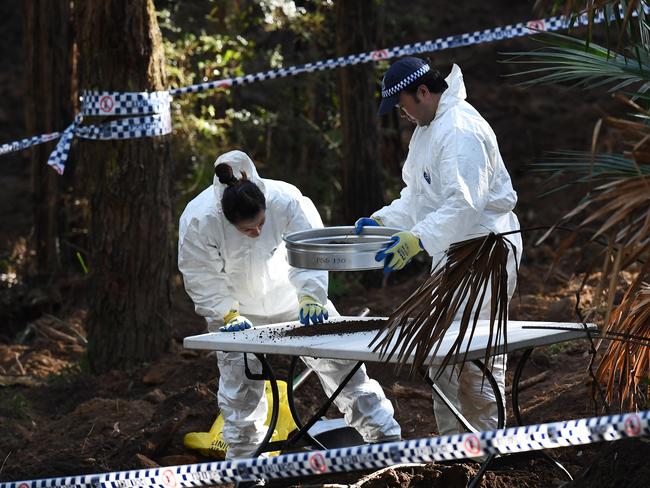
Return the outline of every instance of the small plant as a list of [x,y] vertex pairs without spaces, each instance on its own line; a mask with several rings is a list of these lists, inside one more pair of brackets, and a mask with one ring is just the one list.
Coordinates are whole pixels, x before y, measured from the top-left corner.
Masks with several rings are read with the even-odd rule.
[[567,343],[555,343],[557,344],[552,344],[547,347],[548,352],[552,355],[556,355],[560,354],[564,352],[569,348],[569,344]]
[[[396,355],[398,367],[404,366],[410,357],[414,356],[411,373],[425,366],[430,366],[430,359],[438,350],[446,333],[456,317],[460,316],[458,337],[443,359],[435,375],[436,380],[447,365],[458,364],[461,373],[481,313],[488,289],[492,290],[487,299],[490,303],[489,336],[484,359],[485,365],[490,365],[492,350],[502,341],[507,352],[507,313],[509,297],[507,287],[508,279],[507,266],[509,253],[516,255],[516,249],[506,236],[519,231],[500,234],[490,234],[453,243],[446,252],[446,261],[440,263],[428,278],[392,314],[370,344],[386,361]],[[468,338],[467,346],[463,347],[464,337]]]

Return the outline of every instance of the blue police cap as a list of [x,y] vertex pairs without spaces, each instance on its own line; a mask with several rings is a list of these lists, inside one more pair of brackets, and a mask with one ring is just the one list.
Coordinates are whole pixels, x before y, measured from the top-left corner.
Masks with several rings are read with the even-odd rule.
[[422,76],[431,69],[428,64],[424,59],[414,57],[404,57],[391,65],[385,74],[382,80],[382,100],[378,112],[379,115],[384,115],[390,112],[398,102],[400,92],[406,87]]

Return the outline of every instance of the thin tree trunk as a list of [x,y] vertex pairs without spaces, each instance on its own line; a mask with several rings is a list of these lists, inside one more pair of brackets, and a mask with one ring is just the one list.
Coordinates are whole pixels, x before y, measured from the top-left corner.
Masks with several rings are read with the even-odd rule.
[[[80,141],[79,162],[89,176],[88,186],[91,202],[90,248],[91,300],[88,322],[89,358],[91,367],[98,372],[114,368],[128,368],[141,362],[155,359],[168,349],[171,335],[171,324],[172,216],[170,194],[171,165],[167,138],[156,137],[118,141]],[[165,89],[164,57],[161,37],[152,0],[87,0],[78,4],[80,89],[123,91],[152,91]]]
[[[72,2],[65,0],[25,0],[23,4],[24,21],[26,103],[25,108],[25,118],[28,133],[35,135],[62,130],[73,121],[75,92],[74,35],[72,25]],[[67,235],[67,221],[63,197],[64,189],[72,180],[72,172],[70,167],[63,178],[54,172],[46,163],[54,144],[44,144],[30,149],[32,184],[32,193],[34,204],[34,245],[36,253],[36,273],[41,276],[51,276],[61,269],[61,237]]]
[[[340,102],[342,133],[344,214],[348,222],[353,222],[356,218],[368,215],[383,205],[382,182],[378,152],[378,123],[376,93],[378,82],[375,78],[374,66],[368,63],[339,69],[338,86]],[[342,56],[355,53],[370,51],[376,48],[377,30],[377,6],[375,0],[336,0],[337,26],[337,55]]]

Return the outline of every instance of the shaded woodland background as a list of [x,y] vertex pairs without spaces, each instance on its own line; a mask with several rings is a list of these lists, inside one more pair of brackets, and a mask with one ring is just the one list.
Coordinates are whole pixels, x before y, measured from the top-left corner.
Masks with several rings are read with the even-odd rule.
[[[263,176],[288,180],[314,200],[328,225],[350,223],[396,197],[401,186],[400,171],[412,127],[394,115],[380,119],[375,116],[378,82],[387,62],[308,74],[179,97],[173,102],[174,134],[139,161],[122,152],[106,155],[106,147],[129,148],[139,142],[99,143],[84,141],[75,145],[63,179],[43,165],[54,143],[5,158],[7,171],[29,171],[30,209],[21,204],[19,212],[30,213],[23,230],[8,224],[6,232],[8,248],[30,233],[17,257],[7,254],[6,274],[53,284],[42,289],[46,306],[58,306],[61,285],[92,289],[90,324],[91,365],[99,371],[133,362],[127,356],[112,359],[93,347],[97,343],[113,343],[115,337],[130,337],[130,330],[143,328],[145,337],[164,337],[136,354],[140,360],[150,359],[165,349],[168,326],[150,328],[152,313],[169,320],[169,290],[165,285],[174,269],[175,224],[186,202],[212,181],[212,160],[225,151],[238,148],[250,153]],[[487,6],[467,5],[418,4],[406,12],[394,2],[287,2],[158,2],[156,16],[161,27],[167,82],[173,87],[352,53],[521,21],[532,17],[531,5],[505,1]],[[13,99],[24,102],[13,114],[22,115],[24,125],[10,122],[7,137],[65,129],[77,107],[76,94],[86,88],[121,89],[121,85],[155,89],[133,72],[133,66],[147,65],[144,58],[130,57],[120,78],[111,64],[129,57],[130,34],[102,32],[101,19],[115,32],[120,20],[131,30],[120,10],[125,4],[117,1],[72,7],[64,2],[26,2],[23,12],[6,4],[7,11],[24,13],[24,32],[17,21],[6,32],[18,47],[13,51],[15,76],[27,82],[7,89],[18,90]],[[507,166],[515,179],[526,176],[527,167],[547,149],[585,146],[593,123],[611,101],[592,94],[581,95],[587,108],[580,127],[559,135],[556,124],[563,123],[577,93],[554,86],[522,89],[503,76],[516,71],[496,53],[535,46],[529,38],[430,54],[443,73],[456,61],[466,74],[469,97],[496,130]],[[535,207],[522,186],[519,213],[525,227],[551,224],[555,215]],[[155,201],[156,185],[169,188],[171,201]],[[348,277],[334,277],[333,284],[345,287]],[[119,317],[123,309],[140,311],[135,315]],[[110,332],[102,325],[112,315]],[[557,143],[550,148],[543,143],[549,139]],[[496,84],[506,91],[484,88]],[[122,304],[116,290],[125,292]],[[23,166],[27,156],[31,170]]]
[[[181,349],[182,337],[203,331],[203,321],[194,314],[175,266],[176,225],[184,205],[212,181],[212,162],[222,152],[240,148],[252,156],[262,176],[290,181],[315,201],[327,225],[348,224],[395,197],[401,187],[400,173],[412,127],[393,114],[380,120],[375,116],[380,78],[388,62],[309,74],[176,98],[173,103],[174,135],[150,146],[142,169],[111,172],[106,156],[137,162],[125,155],[141,142],[125,143],[76,142],[65,176],[60,177],[44,165],[53,143],[1,157],[0,166],[0,325],[2,377],[23,378],[0,388],[0,480],[77,474],[206,460],[182,447],[182,433],[208,429],[215,415],[217,373],[213,357]],[[155,17],[161,29],[167,86],[174,87],[491,27],[535,18],[531,2],[500,1],[414,2],[340,0],[291,2],[217,0],[197,2],[155,1]],[[114,69],[123,60],[108,48],[125,24],[104,24],[112,33],[86,27],[99,17],[100,1],[69,11],[70,2],[9,1],[1,3],[0,141],[7,142],[38,133],[64,129],[72,119],[80,86],[122,89],[141,66],[136,57]],[[625,109],[604,92],[581,92],[561,85],[523,88],[506,75],[516,72],[503,53],[536,48],[534,40],[525,38],[431,53],[431,60],[446,74],[454,61],[463,69],[469,100],[493,126],[520,200],[516,211],[524,228],[552,224],[575,204],[579,195],[568,192],[543,197],[545,176],[532,173],[529,166],[550,150],[588,148],[595,121],[604,114],[624,113]],[[518,296],[512,303],[512,319],[576,321],[573,309],[587,243],[568,254],[550,276],[546,275],[561,237],[555,235],[536,248],[533,233],[527,236]],[[552,372],[545,382],[527,392],[525,415],[531,423],[600,414],[589,401],[588,343],[540,351],[527,373]],[[390,313],[426,273],[429,265],[423,258],[384,281],[379,273],[331,273],[330,294],[342,313],[355,314],[366,305],[377,315]],[[573,486],[619,486],[623,483],[642,484],[647,446],[638,443],[563,450],[558,456],[582,479]],[[121,259],[102,250],[102,239],[111,234],[112,214],[94,211],[118,204],[122,214],[144,223],[151,212],[160,212],[170,239],[135,233],[137,257],[159,274],[137,280],[106,258]],[[379,364],[369,369],[388,391],[407,439],[436,434],[427,388]],[[560,486],[562,477],[538,459],[487,477],[484,486]],[[140,304],[150,314],[145,321],[159,340],[131,359],[119,355],[134,321],[111,315],[121,305]],[[158,207],[133,207],[131,196],[152,181],[169,188],[169,201]],[[455,483],[415,473],[391,486],[432,486],[434,478],[444,486],[463,486],[463,476],[475,468],[468,462]],[[298,407],[306,412],[320,393],[312,383]],[[125,2],[104,2],[105,12],[125,10]],[[127,181],[133,184],[128,193],[105,191]],[[620,144],[614,131],[601,144],[613,148]],[[128,260],[134,249],[113,249]],[[101,297],[124,296],[108,306]],[[79,336],[97,345],[93,350]],[[345,483],[361,477],[352,473]]]

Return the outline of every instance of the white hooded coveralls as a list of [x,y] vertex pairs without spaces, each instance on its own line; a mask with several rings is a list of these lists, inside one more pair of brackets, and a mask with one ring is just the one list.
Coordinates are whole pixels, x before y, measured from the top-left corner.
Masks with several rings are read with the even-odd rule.
[[[471,104],[465,102],[466,92],[460,68],[455,64],[446,80],[449,86],[442,94],[433,120],[428,126],[417,126],[410,140],[408,155],[402,170],[402,176],[406,185],[401,192],[400,197],[373,214],[386,226],[409,229],[420,238],[424,248],[433,259],[434,268],[444,257],[444,253],[452,243],[493,232],[500,233],[519,229],[519,223],[513,210],[518,199],[500,154],[495,134],[489,125]],[[489,385],[482,385],[482,372],[472,364],[466,364],[460,377],[446,370],[436,383],[473,426],[480,430],[497,429],[497,409],[494,395]],[[434,399],[434,409],[440,435],[448,435],[464,430],[443,403]],[[512,297],[516,284],[516,264],[521,259],[522,245],[520,234],[516,233],[506,237],[517,249],[516,257],[511,251],[508,258],[508,294]],[[502,397],[505,402],[505,356],[495,357],[492,372],[500,387]],[[481,318],[489,318],[490,297],[487,293],[480,314]]]
[[[284,182],[260,178],[251,159],[242,151],[231,151],[219,157],[214,164],[227,163],[232,167],[234,175],[239,178],[243,170],[265,195],[266,205],[265,222],[260,236],[256,238],[247,237],[225,218],[221,206],[221,197],[226,187],[215,176],[213,185],[205,190],[189,203],[181,216],[179,230],[179,268],[182,273],[186,290],[194,302],[196,312],[206,318],[208,329],[213,331],[223,324],[223,317],[239,302],[239,312],[255,325],[298,320],[298,298],[307,295],[327,305],[330,316],[339,315],[327,298],[328,272],[300,269],[289,266],[282,234],[323,226],[314,204],[294,186]],[[243,354],[218,352],[219,381],[218,404],[224,418],[223,439],[229,446],[227,458],[250,457],[264,437],[267,405],[263,381],[245,378]],[[387,436],[400,436],[400,427],[394,419],[392,406],[378,383],[368,377],[362,366],[335,400],[335,404],[345,416],[347,423],[358,430],[366,442],[376,442]],[[317,373],[328,397],[334,391],[354,366],[355,362],[329,359],[302,358],[305,363]],[[247,360],[252,373],[261,372],[261,364],[252,354]]]

